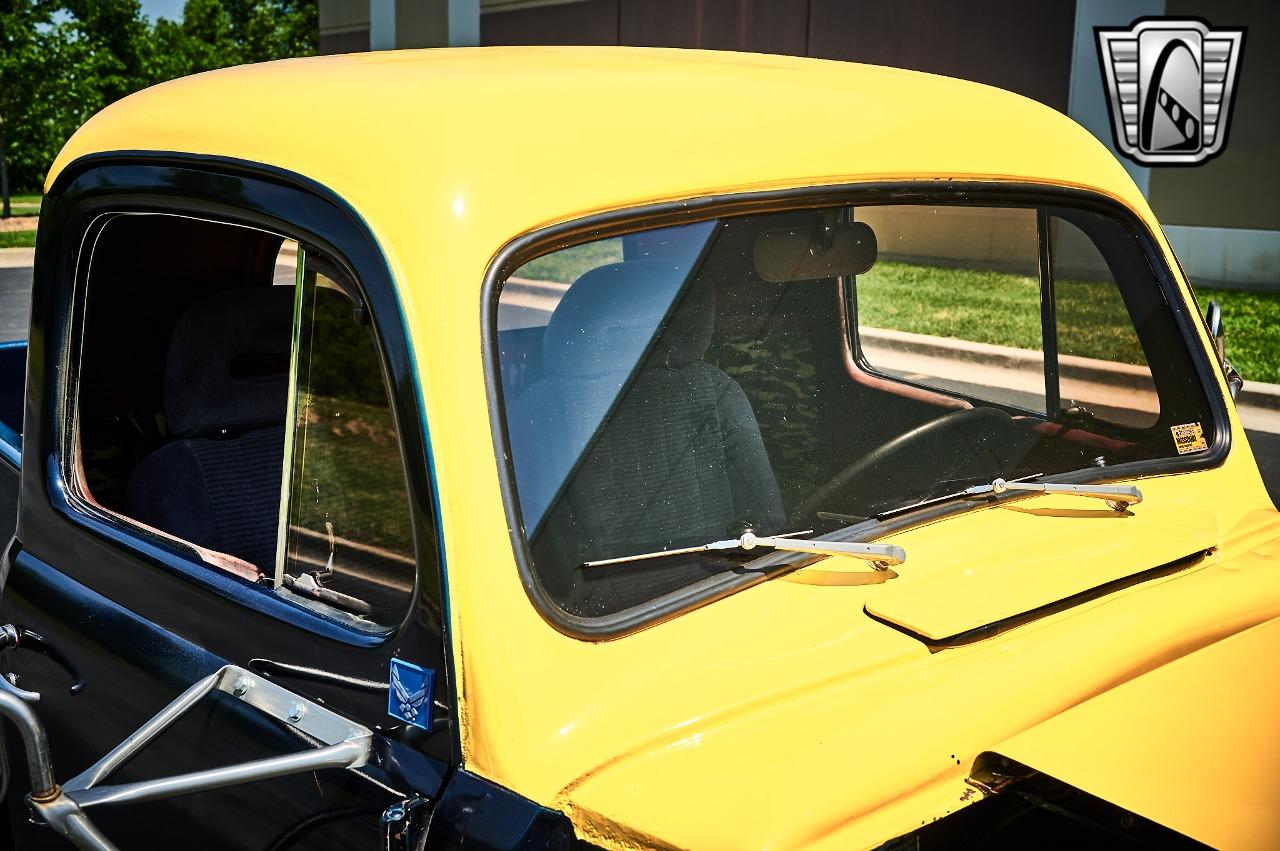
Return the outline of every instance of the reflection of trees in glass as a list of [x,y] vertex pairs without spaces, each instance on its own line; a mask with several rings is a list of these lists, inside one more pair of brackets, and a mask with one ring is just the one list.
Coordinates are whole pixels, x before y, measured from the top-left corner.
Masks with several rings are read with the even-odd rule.
[[322,287],[315,290],[314,312],[310,316],[313,348],[306,388],[316,396],[354,400],[369,405],[388,407],[388,399],[370,326],[356,321],[353,314],[354,303],[339,290]]
[[534,259],[517,270],[512,277],[571,284],[587,271],[608,264],[623,261],[622,238],[616,238],[597,241],[565,249]]
[[295,459],[294,508],[291,524],[322,534],[330,522],[337,537],[412,555],[407,495],[397,437],[373,337],[368,325],[355,321],[352,301],[339,290],[309,284],[305,294],[303,341],[299,357],[299,399]]
[[334,532],[340,537],[411,555],[412,548],[408,533],[407,498],[396,434],[389,409],[344,399],[312,396],[306,409],[306,442],[305,449],[306,481],[292,522],[312,531],[324,532],[326,521],[334,523]]

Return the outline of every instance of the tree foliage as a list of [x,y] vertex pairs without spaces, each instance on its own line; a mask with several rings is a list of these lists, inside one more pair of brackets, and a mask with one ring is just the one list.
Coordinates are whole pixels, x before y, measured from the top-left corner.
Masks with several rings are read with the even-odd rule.
[[162,19],[152,23],[143,15],[139,0],[0,0],[0,149],[13,191],[38,191],[49,166],[66,139],[95,112],[130,93],[173,78],[227,66],[315,53],[318,26],[317,0],[186,0],[181,23]]

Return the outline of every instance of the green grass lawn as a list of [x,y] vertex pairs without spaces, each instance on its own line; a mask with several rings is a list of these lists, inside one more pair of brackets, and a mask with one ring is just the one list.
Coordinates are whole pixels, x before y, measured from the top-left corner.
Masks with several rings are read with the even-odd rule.
[[38,215],[41,203],[41,196],[36,194],[10,195],[11,212],[13,216],[34,215]]
[[30,247],[34,247],[36,243],[36,231],[32,230],[26,231],[0,231],[0,248]]
[[[926,266],[881,260],[872,271],[857,278],[859,325],[1032,349],[1041,347],[1038,283],[1034,278],[1007,273]],[[1111,282],[1061,280],[1056,288],[1060,348],[1063,353],[1141,365],[1146,362],[1117,291]],[[1223,307],[1228,356],[1247,379],[1280,383],[1280,294],[1200,289],[1196,294],[1203,305],[1213,298]]]
[[1207,307],[1209,300],[1217,300],[1223,311],[1227,356],[1248,382],[1250,380],[1280,384],[1280,293],[1245,292],[1197,288],[1196,293],[1201,305]]
[[[1038,281],[1032,277],[996,271],[977,271],[880,260],[872,271],[857,278],[859,321],[861,325],[1024,348],[1040,349],[1041,337]],[[1145,364],[1145,358],[1117,290],[1110,281],[1058,280],[1056,291],[1060,349],[1063,353],[1133,364]],[[1224,311],[1228,357],[1247,379],[1280,384],[1280,294],[1196,289],[1202,305],[1215,298]],[[518,277],[569,283],[591,268],[622,260],[621,239],[611,239],[572,247],[531,261],[514,273]]]
[[[1038,350],[1042,344],[1038,278],[1001,272],[967,270],[880,260],[872,271],[857,278],[859,325]],[[1146,363],[1117,289],[1109,282],[1060,280],[1056,288],[1060,351],[1064,353],[1136,364]]]

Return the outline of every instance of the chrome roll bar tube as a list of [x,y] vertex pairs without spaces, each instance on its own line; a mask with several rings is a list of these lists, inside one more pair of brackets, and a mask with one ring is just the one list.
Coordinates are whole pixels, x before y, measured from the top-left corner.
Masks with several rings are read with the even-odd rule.
[[[49,825],[83,851],[117,851],[116,846],[98,831],[84,812],[88,807],[121,803],[133,803],[221,788],[325,768],[356,769],[366,764],[370,754],[372,731],[243,668],[228,665],[190,687],[92,766],[60,788],[56,781],[44,727],[21,691],[0,677],[0,715],[16,724],[25,747],[31,782],[30,804],[33,818]],[[99,785],[202,699],[216,691],[229,695],[321,744],[315,749],[157,779],[114,785]]]

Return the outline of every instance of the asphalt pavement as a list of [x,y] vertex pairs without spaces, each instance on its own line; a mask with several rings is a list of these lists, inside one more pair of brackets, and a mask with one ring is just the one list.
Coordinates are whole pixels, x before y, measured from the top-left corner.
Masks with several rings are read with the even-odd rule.
[[1273,503],[1280,507],[1280,434],[1268,432],[1246,429],[1246,434]]
[[28,267],[0,268],[0,342],[26,338],[31,290],[31,281],[32,269]]
[[[0,341],[25,338],[27,332],[32,270],[29,266],[8,268],[0,267]],[[1280,431],[1246,429],[1246,433],[1273,501],[1280,505]],[[292,270],[284,270],[286,279]]]

